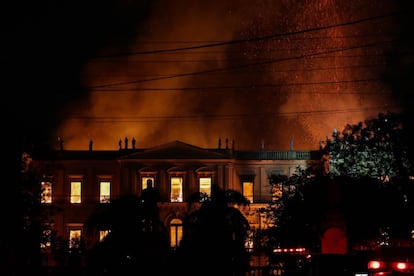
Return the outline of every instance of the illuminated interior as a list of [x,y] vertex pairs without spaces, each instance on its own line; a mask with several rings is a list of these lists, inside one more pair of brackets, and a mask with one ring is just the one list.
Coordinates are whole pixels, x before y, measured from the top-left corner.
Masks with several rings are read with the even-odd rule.
[[244,181],[243,184],[243,195],[251,202],[249,203],[253,203],[253,182],[248,181]]
[[155,181],[154,177],[143,176],[142,179],[141,184],[142,182],[142,190],[144,190],[148,188],[147,185],[148,182],[146,181],[151,180],[153,184],[153,188],[154,186]]
[[183,182],[183,178],[181,177],[171,177],[171,188],[170,201],[173,202],[183,202],[183,186],[182,188]]
[[200,177],[199,181],[200,187],[200,193],[204,193],[208,195],[209,197],[211,194],[211,185],[212,181],[211,177]]
[[100,230],[99,233],[99,241],[103,241],[105,238],[110,232],[110,230]]
[[81,229],[70,229],[69,232],[69,248],[71,249],[75,248],[79,248],[80,247],[81,235]]
[[41,184],[42,193],[41,196],[41,203],[52,203],[52,183],[47,181],[42,181]]
[[41,238],[40,247],[42,249],[50,248],[51,244],[52,236],[52,230],[49,228],[45,228],[47,229],[42,230],[42,234]]
[[170,227],[170,246],[173,247],[178,247],[182,238],[183,232],[182,220],[177,218],[175,218],[171,220]]
[[81,182],[79,181],[71,181],[71,187],[70,202],[73,203],[81,203]]
[[111,182],[109,181],[100,181],[100,202],[103,203],[108,203],[110,202],[111,188]]

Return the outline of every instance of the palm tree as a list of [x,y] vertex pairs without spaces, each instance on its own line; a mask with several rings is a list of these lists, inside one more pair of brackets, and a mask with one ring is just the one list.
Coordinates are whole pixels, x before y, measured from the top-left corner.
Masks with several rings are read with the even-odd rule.
[[[197,198],[202,200],[200,208],[193,212],[184,220],[183,229],[183,237],[180,246],[180,251],[186,262],[191,262],[192,265],[185,275],[211,275],[219,273],[222,275],[242,275],[248,265],[248,256],[244,246],[250,226],[248,222],[236,205],[247,205],[248,201],[243,195],[236,191],[232,190],[223,190],[214,184],[211,196],[206,198],[204,194],[196,194],[191,196],[191,201],[195,202]],[[192,270],[197,267],[197,271]]]
[[[106,229],[110,231],[103,241],[96,244],[92,250],[90,256],[88,263],[89,272],[93,275],[101,275],[104,271],[106,275],[120,275],[139,274],[143,275],[147,271],[151,271],[152,275],[161,275],[165,260],[169,247],[167,232],[162,222],[159,220],[158,213],[156,202],[152,200],[145,200],[134,195],[126,195],[109,203],[107,207],[91,216],[87,224],[89,231],[93,231],[97,229]],[[150,207],[148,202],[151,202]]]

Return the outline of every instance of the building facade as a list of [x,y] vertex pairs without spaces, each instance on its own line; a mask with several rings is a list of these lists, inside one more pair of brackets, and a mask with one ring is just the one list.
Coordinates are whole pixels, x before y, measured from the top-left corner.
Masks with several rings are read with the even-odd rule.
[[[135,195],[140,197],[149,184],[159,190],[160,198],[158,203],[160,219],[169,231],[171,247],[178,246],[182,232],[182,221],[192,211],[186,201],[192,194],[200,192],[210,195],[213,185],[218,185],[221,189],[239,191],[250,201],[250,205],[241,210],[248,220],[251,228],[263,228],[262,219],[256,210],[266,206],[272,199],[270,179],[273,175],[292,175],[298,167],[305,167],[309,161],[314,160],[317,155],[317,151],[264,151],[237,151],[229,146],[205,149],[179,141],[175,141],[150,148],[122,148],[112,151],[97,151],[90,148],[84,151],[73,151],[61,149],[33,156],[33,163],[44,171],[40,185],[42,190],[41,203],[55,207],[59,211],[51,214],[50,229],[62,240],[68,242],[69,248],[77,246],[75,241],[83,240],[87,246],[91,246],[104,237],[106,229],[94,234],[85,232],[85,224],[88,219],[98,208],[124,195]],[[43,247],[47,249],[50,244],[45,236]],[[52,232],[45,232],[46,237]]]

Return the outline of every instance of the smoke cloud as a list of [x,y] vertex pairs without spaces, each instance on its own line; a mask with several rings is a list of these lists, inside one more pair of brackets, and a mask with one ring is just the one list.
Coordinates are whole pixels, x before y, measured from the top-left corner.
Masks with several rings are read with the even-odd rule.
[[146,17],[128,38],[128,44],[123,40],[108,41],[99,51],[96,58],[90,59],[83,67],[82,80],[87,92],[86,96],[64,107],[64,119],[52,136],[63,137],[67,149],[87,149],[89,140],[94,140],[94,149],[117,149],[119,139],[135,137],[138,147],[150,147],[175,140],[179,140],[202,147],[216,147],[219,138],[233,140],[237,149],[259,149],[263,144],[266,149],[288,150],[292,138],[296,150],[317,149],[320,141],[331,135],[333,129],[341,130],[347,123],[356,123],[376,116],[381,112],[402,110],[384,78],[389,66],[385,55],[394,48],[393,40],[398,37],[396,17],[390,13],[398,8],[394,1],[335,1],[331,0],[275,1],[204,1],[157,1],[146,7]]

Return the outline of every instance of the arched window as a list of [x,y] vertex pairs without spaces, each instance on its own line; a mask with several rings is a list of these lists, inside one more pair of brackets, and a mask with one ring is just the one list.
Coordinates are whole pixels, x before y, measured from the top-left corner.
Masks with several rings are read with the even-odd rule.
[[175,218],[171,220],[170,225],[170,245],[173,249],[174,248],[178,247],[181,241],[183,233],[183,229],[182,220],[178,218]]

